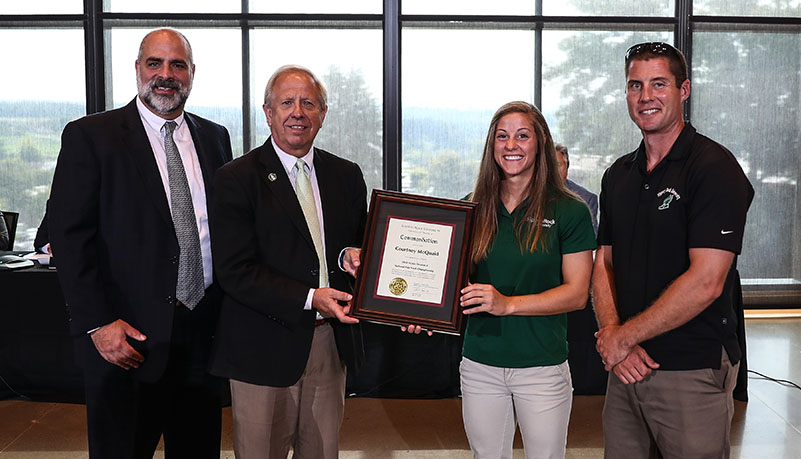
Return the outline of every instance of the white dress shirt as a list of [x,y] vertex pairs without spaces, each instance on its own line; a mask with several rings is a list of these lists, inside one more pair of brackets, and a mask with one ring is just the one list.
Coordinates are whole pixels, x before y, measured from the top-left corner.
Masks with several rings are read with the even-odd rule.
[[[213,281],[212,266],[212,259],[206,197],[203,177],[201,167],[190,131],[182,113],[174,120],[178,125],[172,135],[180,154],[190,189],[200,241],[205,287],[209,287]],[[166,120],[151,112],[137,96],[136,98],[137,108],[152,148],[170,208],[171,210],[171,195],[168,176],[165,146],[166,131],[164,127]]]

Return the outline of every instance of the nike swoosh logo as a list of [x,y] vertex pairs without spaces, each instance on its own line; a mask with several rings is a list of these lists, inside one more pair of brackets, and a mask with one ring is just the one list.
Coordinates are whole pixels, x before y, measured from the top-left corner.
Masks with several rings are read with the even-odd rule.
[[725,231],[726,230],[721,230],[720,233],[721,235],[725,235],[730,234],[734,232],[733,230]]

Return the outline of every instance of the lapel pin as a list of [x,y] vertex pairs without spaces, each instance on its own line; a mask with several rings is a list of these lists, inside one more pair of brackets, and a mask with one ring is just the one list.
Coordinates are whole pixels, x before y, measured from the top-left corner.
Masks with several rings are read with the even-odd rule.
[[276,173],[272,172],[270,173],[269,173],[267,177],[269,181],[274,182],[277,178],[277,177]]

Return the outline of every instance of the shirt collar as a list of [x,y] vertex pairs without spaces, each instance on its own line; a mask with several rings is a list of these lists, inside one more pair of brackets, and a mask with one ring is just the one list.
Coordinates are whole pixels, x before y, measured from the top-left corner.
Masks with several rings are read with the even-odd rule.
[[[275,143],[274,139],[270,135],[270,141],[282,164],[286,170],[287,174],[291,176],[291,173],[294,168],[298,158],[285,152]],[[313,170],[314,150],[313,147],[304,155],[299,159],[303,159],[309,169],[310,175]]]
[[184,120],[184,112],[182,111],[180,115],[174,119],[168,120],[160,117],[151,111],[142,101],[139,96],[136,96],[136,102],[138,111],[141,118],[146,124],[157,132],[160,132],[167,120],[168,121],[175,121],[177,125],[176,130],[180,129],[182,127]]
[[[689,121],[685,125],[671,148],[668,154],[662,161],[673,161],[683,159],[689,152],[689,148],[693,141],[696,130]],[[644,169],[646,158],[644,141],[641,141],[638,147],[627,161],[632,163],[636,162],[641,164]]]

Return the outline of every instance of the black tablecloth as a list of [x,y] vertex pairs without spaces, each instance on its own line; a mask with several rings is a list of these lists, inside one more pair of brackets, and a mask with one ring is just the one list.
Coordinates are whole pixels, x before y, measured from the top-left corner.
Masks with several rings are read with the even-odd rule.
[[[74,365],[72,340],[69,335],[67,314],[55,271],[47,268],[31,269],[0,272],[0,399],[23,396],[36,400],[80,402],[84,399],[80,370]],[[459,395],[458,365],[461,358],[461,337],[441,334],[412,336],[401,332],[395,327],[377,324],[363,323],[366,358],[365,365],[357,372],[348,374],[347,393],[353,396],[427,398],[451,397]],[[576,395],[604,394],[607,377],[594,346],[595,322],[591,308],[568,314],[569,361]]]

